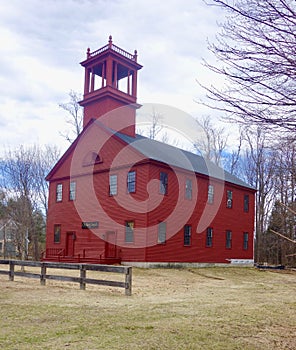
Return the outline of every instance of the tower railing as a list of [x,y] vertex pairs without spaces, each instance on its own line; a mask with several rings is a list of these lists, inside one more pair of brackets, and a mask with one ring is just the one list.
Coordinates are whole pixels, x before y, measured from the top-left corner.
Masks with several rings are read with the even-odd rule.
[[110,49],[118,53],[131,60],[136,61],[137,61],[137,54],[136,50],[134,55],[130,53],[111,43],[111,44],[112,45],[108,44],[102,47],[97,50],[92,52],[88,51],[87,54],[87,58],[91,58],[96,56],[109,49]]

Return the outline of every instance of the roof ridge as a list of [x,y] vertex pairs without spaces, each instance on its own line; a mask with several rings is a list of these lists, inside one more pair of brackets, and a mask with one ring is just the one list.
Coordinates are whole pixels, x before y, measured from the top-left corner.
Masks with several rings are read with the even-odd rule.
[[[163,163],[182,168],[185,170],[192,170],[196,173],[213,177],[237,185],[245,187],[249,189],[256,190],[253,187],[233,174],[211,161],[208,161],[202,156],[184,149],[155,140],[136,133],[136,137],[132,137],[118,132],[114,133],[124,141],[149,158]],[[165,155],[164,153],[169,150],[173,151],[179,151],[183,153],[192,166],[192,168],[187,167],[181,159],[174,158],[172,154]],[[139,143],[135,141],[145,141]],[[209,166],[211,166],[211,171],[209,171]],[[223,171],[223,176],[220,175]],[[213,171],[215,175],[211,174]]]

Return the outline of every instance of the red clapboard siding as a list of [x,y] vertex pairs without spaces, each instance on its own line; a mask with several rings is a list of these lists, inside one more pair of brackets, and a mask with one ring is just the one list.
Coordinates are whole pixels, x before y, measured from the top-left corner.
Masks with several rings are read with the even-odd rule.
[[[167,227],[167,241],[163,244],[157,244],[158,231],[157,227],[158,223],[166,220],[174,210],[178,201],[185,205],[185,182],[178,183],[177,178],[171,169],[147,163],[132,166],[137,175],[136,192],[131,196],[137,201],[145,201],[148,197],[147,184],[151,181],[159,179],[159,171],[166,171],[168,175],[168,195],[163,197],[160,205],[150,211],[153,204],[147,205],[147,212],[137,213],[134,206],[127,208],[119,206],[115,197],[109,197],[109,173],[104,171],[93,174],[91,183],[96,187],[97,199],[101,204],[101,208],[109,215],[106,220],[97,209],[96,204],[89,200],[87,190],[90,176],[81,177],[77,178],[77,199],[85,203],[84,210],[78,214],[73,201],[68,201],[69,180],[57,181],[52,181],[50,185],[50,204],[47,231],[47,247],[58,246],[53,243],[53,228],[55,224],[62,224],[62,238],[59,246],[65,248],[66,243],[65,232],[72,231],[76,232],[75,253],[81,253],[85,249],[93,250],[96,246],[98,252],[104,252],[105,246],[104,240],[97,238],[103,236],[107,230],[116,231],[118,244],[125,245],[119,248],[121,257],[125,261],[174,262],[218,262],[225,263],[232,259],[253,259],[253,252],[254,192],[249,190],[228,184],[225,189],[233,189],[233,205],[232,209],[226,208],[226,194],[224,194],[219,208],[214,218],[208,225],[213,228],[213,238],[212,247],[206,247],[206,230],[197,233],[199,219],[206,205],[208,180],[197,175],[198,191],[196,205],[192,213],[180,229],[172,234],[174,219]],[[135,222],[135,243],[125,244],[124,222],[127,220]],[[131,168],[122,168],[111,172],[118,174],[118,186],[126,190],[126,178],[127,172]],[[82,221],[99,221],[99,229],[94,234],[80,228]],[[183,227],[186,223],[192,225],[191,246],[184,246],[184,234]],[[63,183],[64,199],[62,203],[55,203],[55,188],[57,183]],[[230,249],[226,248],[226,230],[232,230],[232,245]],[[250,200],[248,214],[243,211],[244,194],[249,194]],[[243,249],[243,232],[249,232],[249,246],[247,251]],[[182,173],[179,177],[186,179],[187,175]],[[142,237],[136,236],[140,228],[143,230],[139,233]],[[108,156],[104,153],[105,160],[108,164]],[[146,242],[147,248],[140,246]],[[179,224],[177,216],[175,224]],[[154,190],[158,191],[158,185]],[[108,218],[112,218],[112,224]],[[147,227],[146,233],[143,229]],[[121,196],[129,194],[123,193]],[[148,237],[143,237],[144,233]]]
[[[198,173],[164,164],[168,155],[168,146],[158,149],[156,144],[150,141],[145,149],[133,146],[131,140],[139,142],[144,140],[135,135],[135,127],[136,109],[140,107],[137,103],[137,73],[142,67],[137,61],[137,53],[131,54],[113,45],[111,36],[108,44],[92,53],[88,50],[86,59],[81,64],[85,70],[84,96],[80,103],[84,108],[83,130],[48,175],[49,190],[46,244],[46,259],[57,260],[66,254],[68,260],[76,261],[86,259],[93,259],[97,262],[112,258],[127,262],[176,262],[229,263],[231,259],[253,259],[253,244],[255,191],[243,183],[230,177],[230,182],[209,178],[204,171],[197,169]],[[127,192],[127,176],[130,171],[136,171],[136,187],[133,193]],[[109,175],[117,175],[117,193],[114,197],[109,194]],[[167,194],[160,193],[160,183],[161,173],[167,173]],[[191,225],[190,245],[184,247],[184,225]],[[56,202],[56,190],[58,183],[63,185],[63,197],[61,202]],[[69,200],[70,181],[75,181],[76,187],[75,200]],[[61,236],[59,242],[54,242],[54,225],[61,225]],[[192,181],[192,199],[186,198],[186,179]],[[208,184],[214,185],[214,203],[208,203]],[[126,221],[134,223],[133,241],[129,231],[126,238]],[[206,247],[208,227],[213,229],[212,243],[211,247]],[[232,232],[231,247],[226,247],[226,230]],[[232,208],[227,208],[227,190],[232,191]],[[119,89],[118,81],[124,78],[127,84],[125,92]],[[249,195],[249,212],[244,211],[244,195]],[[244,235],[248,233],[248,248],[244,249]],[[165,241],[159,242],[166,226]],[[180,150],[172,154],[179,158]],[[175,160],[170,153],[171,164]],[[161,154],[159,159],[157,153],[159,149]],[[200,157],[201,169],[204,166]],[[162,230],[159,237],[159,226]],[[127,236],[131,242],[126,242]],[[195,157],[193,163],[198,161]]]

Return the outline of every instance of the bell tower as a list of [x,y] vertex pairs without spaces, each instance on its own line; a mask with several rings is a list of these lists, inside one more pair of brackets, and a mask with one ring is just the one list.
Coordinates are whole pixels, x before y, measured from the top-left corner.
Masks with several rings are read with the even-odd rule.
[[[136,109],[141,106],[137,103],[137,71],[143,67],[137,63],[137,51],[131,54],[124,50],[113,44],[111,35],[110,34],[108,44],[91,53],[88,47],[86,60],[80,63],[85,69],[84,93],[83,100],[79,102],[84,108],[84,114],[83,127],[85,127],[91,119],[98,119],[103,116],[100,120],[108,127],[117,130],[130,136],[135,136],[135,127]],[[116,113],[117,108],[127,106],[123,109],[119,109]],[[106,116],[106,113],[113,111]]]

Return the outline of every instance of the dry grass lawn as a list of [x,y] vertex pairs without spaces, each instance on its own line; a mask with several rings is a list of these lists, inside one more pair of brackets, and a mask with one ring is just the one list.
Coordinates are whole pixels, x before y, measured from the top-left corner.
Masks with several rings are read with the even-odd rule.
[[[249,350],[253,349],[272,350],[296,349],[296,272],[283,272],[261,271],[250,268],[207,268],[204,269],[133,269],[133,293],[131,297],[124,296],[124,289],[89,285],[85,291],[79,290],[79,285],[65,282],[47,281],[46,286],[40,286],[39,280],[17,277],[14,282],[8,282],[8,276],[0,275],[0,346],[2,350],[43,349],[79,349],[84,350],[107,349],[113,350],[162,349],[183,349],[221,350],[236,349]],[[120,281],[124,278],[121,274]]]

